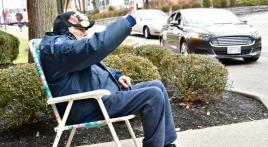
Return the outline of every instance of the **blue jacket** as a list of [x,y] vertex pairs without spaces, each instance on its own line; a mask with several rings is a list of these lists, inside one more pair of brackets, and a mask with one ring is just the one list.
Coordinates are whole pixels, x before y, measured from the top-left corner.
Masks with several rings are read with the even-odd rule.
[[[108,26],[104,32],[96,33],[90,38],[86,38],[78,40],[70,33],[68,31],[59,35],[49,32],[42,38],[40,57],[43,70],[53,97],[55,97],[78,93],[100,89],[106,89],[115,92],[121,89],[117,81],[121,74],[121,73],[104,65],[101,61],[122,43],[122,41],[131,33],[131,27],[135,25],[135,19],[131,16],[119,19]],[[85,112],[89,112],[89,108],[84,108],[80,107],[78,102],[73,105],[68,121],[70,123],[76,123],[81,121],[88,114]],[[66,107],[66,103],[56,105],[62,117]]]

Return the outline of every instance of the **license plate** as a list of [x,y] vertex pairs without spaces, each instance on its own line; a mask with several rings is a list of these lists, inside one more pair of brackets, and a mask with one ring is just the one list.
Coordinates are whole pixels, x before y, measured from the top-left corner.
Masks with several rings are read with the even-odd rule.
[[241,54],[241,46],[230,46],[228,47],[227,48],[227,54]]

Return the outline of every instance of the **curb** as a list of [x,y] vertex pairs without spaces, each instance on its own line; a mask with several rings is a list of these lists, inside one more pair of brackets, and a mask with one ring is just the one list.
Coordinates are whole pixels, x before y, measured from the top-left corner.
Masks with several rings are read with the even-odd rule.
[[263,95],[252,91],[245,90],[233,88],[231,89],[225,89],[227,90],[225,91],[236,92],[240,94],[254,98],[262,102],[263,104],[266,108],[267,110],[268,108],[268,96]]

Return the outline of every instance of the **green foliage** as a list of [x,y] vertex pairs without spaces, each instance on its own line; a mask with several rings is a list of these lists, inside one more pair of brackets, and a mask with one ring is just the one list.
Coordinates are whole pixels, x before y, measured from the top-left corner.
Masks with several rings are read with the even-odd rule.
[[172,10],[174,11],[178,10],[182,8],[182,6],[178,4],[176,4],[172,6]]
[[201,8],[201,4],[199,3],[192,3],[192,6],[190,7],[195,8]]
[[196,101],[194,100],[210,101],[217,96],[221,94],[224,90],[227,80],[227,76],[228,74],[226,68],[216,59],[211,57],[192,54],[188,56],[177,55],[167,56],[161,61],[161,64],[165,66],[165,71],[164,76],[166,76],[169,80],[173,82],[180,91],[180,98],[185,101]]
[[268,5],[268,0],[260,0],[260,5]]
[[[160,64],[161,60],[166,56],[171,56],[169,55],[173,54],[171,50],[167,48],[157,45],[142,45],[144,46],[140,46],[136,48],[137,54],[135,55],[141,56],[148,59],[157,67],[160,69],[162,69]],[[160,73],[161,75],[161,70]]]
[[114,11],[115,9],[115,7],[111,6],[109,6],[108,9],[110,11]]
[[127,10],[125,9],[111,10],[109,8],[109,11],[105,11],[98,13],[92,15],[91,18],[96,20],[99,19],[114,17],[122,16],[126,14],[127,12]]
[[133,84],[145,81],[154,80],[160,79],[160,76],[156,67],[147,59],[142,57],[129,54],[121,54],[119,55],[112,55],[107,57],[104,61],[107,65],[107,66],[112,67],[119,70],[120,71],[131,78]]
[[19,126],[24,124],[31,123],[37,120],[36,112],[41,112],[46,113],[51,112],[46,102],[46,98],[45,94],[42,89],[41,82],[34,68],[34,65],[30,64],[20,64],[22,65],[17,65],[9,68],[0,70],[0,113],[1,120],[3,118],[9,127]]
[[219,0],[220,4],[221,9],[222,8],[225,8],[227,5],[227,0]]
[[182,8],[185,9],[193,7],[190,5],[192,4],[187,3],[183,3],[185,4],[182,4]]
[[12,35],[2,31],[0,31],[0,64],[8,63],[12,63],[13,60],[16,59],[19,53],[19,45],[20,43],[18,38]]
[[136,55],[137,53],[136,49],[132,46],[128,45],[120,45],[113,53],[112,51],[112,55],[127,54],[131,54]]
[[236,0],[230,0],[229,3],[230,1],[230,6],[235,6],[236,4]]
[[213,7],[218,8],[220,8],[220,0],[212,0],[213,6]]
[[209,8],[211,5],[211,4],[210,0],[203,0],[203,7]]
[[[165,5],[161,7],[161,10],[164,12],[169,12],[169,6],[167,5]],[[173,10],[174,10],[174,9],[173,8]]]
[[263,5],[267,5],[268,4],[268,0],[239,0],[237,3],[239,4],[237,5],[248,6]]

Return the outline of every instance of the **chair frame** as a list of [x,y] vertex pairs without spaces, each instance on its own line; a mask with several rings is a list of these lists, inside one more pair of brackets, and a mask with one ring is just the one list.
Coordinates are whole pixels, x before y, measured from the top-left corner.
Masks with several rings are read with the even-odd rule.
[[[44,73],[40,64],[40,45],[41,39],[33,39],[29,41],[29,45],[31,53],[33,57],[38,74],[40,77],[42,82],[43,88],[48,98],[47,103],[51,105],[57,120],[58,124],[58,126],[54,129],[56,133],[56,136],[53,145],[53,147],[57,146],[61,137],[63,131],[67,130],[71,130],[68,140],[66,144],[66,147],[70,146],[74,135],[76,131],[76,129],[81,128],[97,128],[101,127],[105,125],[108,125],[109,129],[114,140],[117,146],[117,147],[121,147],[121,145],[112,123],[114,122],[125,121],[126,124],[132,138],[136,147],[140,147],[137,138],[136,138],[133,130],[129,121],[129,119],[131,119],[135,117],[135,115],[131,115],[115,118],[110,118],[105,107],[103,102],[102,99],[103,96],[109,95],[112,93],[110,91],[103,89],[86,92],[82,93],[67,95],[68,96],[55,97],[53,98],[45,78]],[[80,124],[70,125],[66,125],[66,122],[71,109],[72,105],[75,100],[80,100],[83,99],[93,99],[97,100],[98,103],[104,117],[104,120],[102,120],[91,122],[84,123]],[[63,103],[61,102],[68,102],[63,118],[61,118],[59,114],[55,104],[59,103]]]

